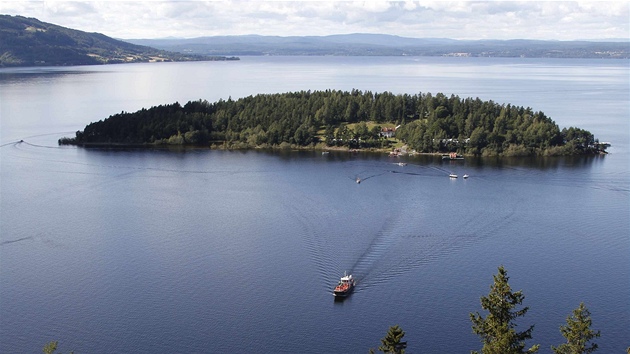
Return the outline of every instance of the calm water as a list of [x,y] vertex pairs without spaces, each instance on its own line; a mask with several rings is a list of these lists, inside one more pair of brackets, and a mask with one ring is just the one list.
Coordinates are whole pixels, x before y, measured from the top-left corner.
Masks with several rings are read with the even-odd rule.
[[[582,300],[593,314],[593,327],[603,332],[598,342],[602,353],[622,353],[630,344],[630,86],[628,61],[399,58],[340,58],[258,57],[223,63],[177,63],[0,70],[0,353],[38,353],[49,340],[59,340],[61,352],[100,353],[212,352],[363,353],[378,345],[390,325],[398,324],[405,330],[409,353],[466,353],[481,346],[473,331],[467,313],[481,310],[478,297],[487,294],[498,265],[505,265],[514,289],[522,289],[531,312],[517,323],[536,326],[529,344],[540,343],[544,353],[563,341],[558,328]],[[505,160],[471,159],[448,164],[428,156],[403,158],[408,165],[401,168],[385,155],[301,152],[238,152],[195,150],[107,150],[57,147],[56,140],[112,114],[165,103],[236,98],[258,93],[331,88],[401,93],[438,92],[532,107],[552,117],[561,127],[576,126],[590,130],[601,140],[614,143],[609,155],[603,157]],[[343,302],[334,302],[330,290],[346,269],[359,278],[356,292]],[[449,171],[472,177],[449,180]]]

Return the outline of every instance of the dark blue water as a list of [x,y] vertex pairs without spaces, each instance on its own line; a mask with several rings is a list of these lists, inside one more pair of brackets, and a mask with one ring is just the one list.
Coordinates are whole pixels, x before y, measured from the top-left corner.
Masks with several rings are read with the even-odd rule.
[[[223,352],[364,352],[377,346],[391,324],[402,326],[410,353],[460,353],[481,348],[467,315],[480,309],[479,297],[487,294],[498,265],[505,265],[514,289],[522,289],[531,312],[517,323],[536,326],[529,344],[540,343],[543,353],[563,341],[558,328],[582,300],[592,313],[594,329],[601,329],[600,352],[622,352],[630,343],[630,216],[628,62],[611,61],[478,60],[391,58],[247,58],[237,63],[179,63],[0,71],[1,122],[0,182],[0,353],[36,353],[50,340],[60,340],[60,350],[86,353]],[[212,100],[264,92],[353,87],[375,91],[409,92],[443,92],[529,106],[548,114],[563,127],[573,125],[588,129],[603,141],[612,141],[611,155],[585,158],[511,159],[473,159],[447,163],[430,156],[405,157],[403,168],[386,155],[345,153],[181,150],[109,150],[56,147],[56,139],[111,114],[157,104],[201,98]],[[355,293],[343,302],[334,302],[330,290],[345,270],[359,279]],[[471,175],[470,179],[448,179],[449,172]]]

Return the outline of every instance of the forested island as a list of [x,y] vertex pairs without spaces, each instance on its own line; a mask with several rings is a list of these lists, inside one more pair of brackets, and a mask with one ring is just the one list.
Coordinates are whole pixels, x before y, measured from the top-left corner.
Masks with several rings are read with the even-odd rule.
[[395,94],[388,92],[354,91],[304,91],[250,96],[234,100],[230,98],[212,103],[205,100],[191,101],[183,105],[176,103],[157,106],[131,113],[122,112],[88,125],[73,138],[59,138],[59,145],[102,146],[138,146],[189,145],[233,149],[266,148],[299,149],[365,149],[381,151],[404,145],[418,153],[455,153],[482,156],[545,156],[595,154],[605,153],[606,144],[600,144],[589,131],[575,127],[560,129],[556,123],[542,112],[523,107],[472,98],[449,97],[441,93]]

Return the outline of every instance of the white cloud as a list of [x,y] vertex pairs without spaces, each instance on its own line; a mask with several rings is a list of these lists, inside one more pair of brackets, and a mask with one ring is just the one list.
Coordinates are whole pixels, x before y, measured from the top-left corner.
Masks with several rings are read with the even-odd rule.
[[125,38],[194,37],[199,36],[253,34],[272,35],[322,35],[344,33],[383,33],[414,37],[446,37],[460,39],[476,39],[485,38],[508,39],[520,38],[565,40],[578,39],[630,38],[630,11],[628,2],[540,1],[360,1],[242,1],[235,0],[201,1],[194,0],[168,1],[153,0],[133,1],[61,1],[55,0],[19,1],[1,0],[0,13],[38,18],[43,21],[90,32],[100,32],[112,37]]
[[368,12],[376,12],[376,13],[388,11],[392,5],[392,2],[384,1],[358,1],[351,3],[353,8],[357,10],[362,10]]

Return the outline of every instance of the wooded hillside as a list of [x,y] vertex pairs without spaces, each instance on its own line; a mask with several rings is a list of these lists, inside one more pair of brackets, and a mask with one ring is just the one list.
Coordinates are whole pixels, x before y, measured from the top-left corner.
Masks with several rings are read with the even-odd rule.
[[229,59],[224,57],[211,57],[200,55],[186,55],[133,44],[111,38],[99,33],[89,33],[71,29],[40,21],[36,19],[19,16],[0,15],[0,67],[15,66],[43,66],[108,64],[134,62],[224,60]]

